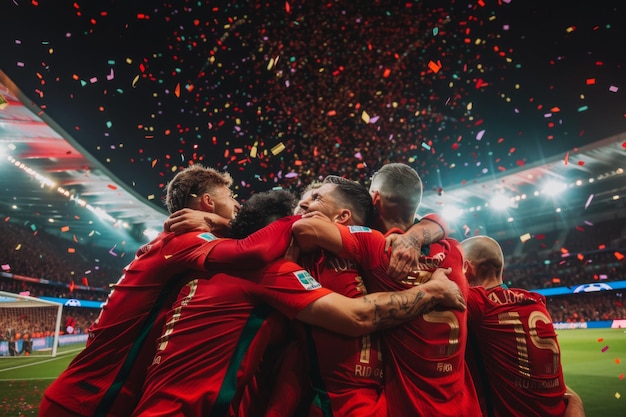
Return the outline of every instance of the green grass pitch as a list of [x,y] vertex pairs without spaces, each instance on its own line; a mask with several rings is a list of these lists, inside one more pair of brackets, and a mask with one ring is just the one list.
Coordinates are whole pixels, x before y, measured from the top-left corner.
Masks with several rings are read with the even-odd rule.
[[[558,332],[566,384],[572,387],[583,398],[587,417],[626,417],[626,329],[582,329],[580,330],[562,330]],[[19,417],[37,416],[39,402],[45,389],[80,350],[79,346],[62,348],[56,358],[47,358],[32,356],[28,358],[0,359],[0,417]]]

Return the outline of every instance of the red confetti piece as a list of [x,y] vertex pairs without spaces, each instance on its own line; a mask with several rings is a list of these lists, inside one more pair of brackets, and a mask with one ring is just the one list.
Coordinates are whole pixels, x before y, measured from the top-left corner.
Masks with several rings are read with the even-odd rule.
[[605,346],[600,350],[604,353],[605,352],[609,349],[608,345],[606,346]]
[[442,65],[440,61],[438,59],[437,63],[431,60],[428,65],[429,69],[433,71],[434,73],[438,73],[442,67]]
[[614,252],[614,255],[616,259],[620,261],[624,259],[625,256],[622,253],[618,252]]
[[108,184],[107,187],[112,190],[117,190],[118,187],[112,184]]

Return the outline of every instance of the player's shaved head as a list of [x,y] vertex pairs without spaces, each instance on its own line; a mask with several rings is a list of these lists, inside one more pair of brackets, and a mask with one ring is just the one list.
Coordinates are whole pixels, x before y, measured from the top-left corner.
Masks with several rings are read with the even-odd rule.
[[504,260],[503,252],[498,242],[491,238],[486,236],[477,236],[466,239],[461,242],[466,260],[473,266],[477,278],[482,279],[489,276],[501,279],[503,270]]

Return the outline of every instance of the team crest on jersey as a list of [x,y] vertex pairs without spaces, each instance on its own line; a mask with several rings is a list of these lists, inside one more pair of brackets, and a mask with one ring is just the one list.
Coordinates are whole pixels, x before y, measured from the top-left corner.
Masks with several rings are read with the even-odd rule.
[[207,241],[212,241],[218,239],[218,237],[217,237],[211,233],[207,232],[203,233],[196,236]]
[[363,226],[357,226],[351,225],[353,226],[348,226],[351,233],[371,233],[371,229],[369,227]]
[[322,287],[306,270],[300,270],[293,273],[294,275],[306,290],[314,290]]

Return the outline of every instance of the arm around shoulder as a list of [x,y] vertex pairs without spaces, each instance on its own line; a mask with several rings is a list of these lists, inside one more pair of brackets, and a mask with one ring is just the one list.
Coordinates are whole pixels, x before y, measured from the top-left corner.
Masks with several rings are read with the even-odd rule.
[[445,270],[439,269],[434,273],[430,281],[404,291],[372,293],[358,298],[349,298],[336,293],[332,293],[320,298],[312,303],[299,313],[296,318],[301,321],[333,331],[337,333],[355,337],[376,331],[383,330],[413,319],[432,310],[437,306],[465,310],[465,303],[458,286],[447,278]]

